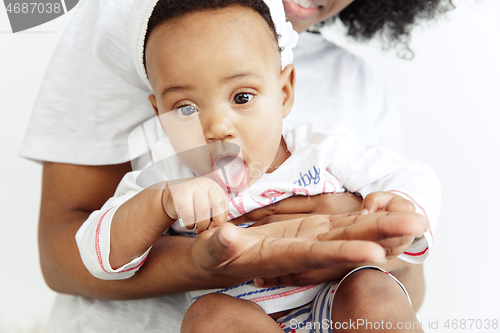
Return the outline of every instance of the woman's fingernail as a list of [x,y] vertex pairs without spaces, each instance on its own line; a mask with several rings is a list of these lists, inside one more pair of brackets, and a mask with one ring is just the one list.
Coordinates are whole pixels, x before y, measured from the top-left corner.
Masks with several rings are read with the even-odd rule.
[[256,286],[263,286],[264,284],[264,279],[260,278],[255,278],[253,282]]
[[366,209],[363,209],[361,212],[361,215],[366,215],[370,212]]
[[220,242],[223,246],[227,247],[231,246],[231,242],[229,240],[227,236],[224,232],[224,229],[220,228],[219,231],[218,237]]

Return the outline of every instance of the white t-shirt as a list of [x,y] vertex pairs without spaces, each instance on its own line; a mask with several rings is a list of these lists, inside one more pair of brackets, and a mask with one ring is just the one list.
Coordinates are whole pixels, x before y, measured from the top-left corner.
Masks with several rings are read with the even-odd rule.
[[[438,179],[431,168],[419,162],[410,161],[387,149],[376,147],[368,149],[344,126],[337,126],[328,122],[317,122],[292,128],[284,127],[283,136],[291,156],[276,170],[263,176],[247,189],[236,195],[228,194],[229,211],[228,219],[235,218],[253,210],[296,195],[314,195],[322,193],[341,193],[345,190],[358,193],[364,197],[370,193],[378,191],[390,191],[414,202],[417,212],[425,216],[429,223],[428,229],[423,238],[413,243],[399,258],[412,263],[421,263],[429,254],[432,244],[432,234],[440,208],[440,191]],[[99,211],[93,212],[78,231],[76,238],[82,259],[88,270],[95,276],[101,279],[111,280],[130,278],[145,262],[149,250],[139,257],[117,269],[112,269],[109,263],[110,247],[110,233],[113,216],[119,206],[141,191],[144,187],[138,184],[141,171],[128,173],[117,188],[115,197],[109,199]],[[301,287],[255,288],[250,281],[230,288],[206,291],[197,291],[191,292],[193,300],[210,292],[221,292],[257,303],[269,314],[302,306],[313,300],[322,285],[307,286]],[[157,161],[159,173],[156,181],[151,179],[152,184],[162,181],[179,179],[178,175],[194,176],[184,164],[168,166]],[[181,234],[193,234],[176,222],[172,228]]]
[[[80,3],[54,54],[41,87],[20,151],[21,156],[35,160],[88,165],[116,164],[137,157],[129,155],[128,138],[131,131],[154,114],[146,95],[151,93],[138,76],[133,65],[127,39],[127,20],[133,0],[85,0]],[[367,146],[376,143],[397,150],[401,141],[398,112],[387,96],[385,85],[377,78],[362,60],[313,33],[302,33],[294,53],[294,63],[297,69],[295,104],[289,119],[297,119],[293,123],[304,119],[321,120],[323,116],[344,120]],[[179,332],[182,315],[190,304],[184,295],[133,301],[108,302],[61,294],[57,296],[49,323],[49,332],[75,333],[80,332],[146,332]]]

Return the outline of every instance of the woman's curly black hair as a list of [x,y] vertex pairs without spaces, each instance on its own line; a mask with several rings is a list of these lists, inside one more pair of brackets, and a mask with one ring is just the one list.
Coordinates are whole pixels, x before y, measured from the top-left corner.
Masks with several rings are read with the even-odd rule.
[[[338,15],[338,17],[346,27],[348,35],[358,40],[368,40],[377,35],[379,35],[388,40],[396,43],[401,42],[407,45],[412,28],[421,21],[426,20],[432,20],[455,7],[450,0],[355,0]],[[333,18],[322,23],[327,25],[336,18]]]

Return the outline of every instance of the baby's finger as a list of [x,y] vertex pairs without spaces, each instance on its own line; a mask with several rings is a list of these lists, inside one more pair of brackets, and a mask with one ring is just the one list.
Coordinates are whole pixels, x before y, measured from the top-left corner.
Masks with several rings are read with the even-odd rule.
[[412,202],[401,197],[402,198],[395,198],[390,201],[386,206],[385,209],[386,211],[397,212],[408,212],[412,213],[416,211],[415,205]]
[[212,209],[212,222],[210,227],[216,227],[227,221],[228,211],[228,205],[226,195],[220,188],[211,188],[209,191],[209,195],[210,205]]
[[390,200],[394,198],[393,194],[386,192],[374,192],[369,194],[364,198],[361,209],[361,214],[366,214],[375,212],[378,210],[384,209],[386,205]]
[[[186,183],[179,183],[169,182],[169,187],[171,199],[176,213],[174,215],[179,219],[181,219],[181,224],[190,230],[193,229],[195,221],[194,214],[193,198],[189,191],[186,190]],[[167,214],[169,213],[167,210]]]
[[196,231],[198,234],[208,229],[210,222],[210,199],[209,201],[208,193],[204,192],[195,192],[193,200],[194,200],[194,211],[196,226]]
[[211,224],[210,218],[209,220],[205,220],[198,222],[196,222],[195,227],[196,227],[195,231],[198,235],[209,229],[209,228]]
[[196,227],[196,223],[193,209],[189,210],[184,210],[182,209],[178,211],[178,215],[179,217],[182,221],[182,223],[186,229],[191,230],[192,230]]
[[182,219],[182,223],[188,230],[192,230],[195,226],[195,222],[194,205],[193,200],[191,197],[188,201],[187,199],[183,200],[175,200],[176,198],[174,197],[174,202],[176,211],[179,218]]
[[227,221],[228,212],[227,211],[223,211],[223,213],[218,215],[214,215],[212,216],[212,220],[210,226],[210,228],[219,226]]

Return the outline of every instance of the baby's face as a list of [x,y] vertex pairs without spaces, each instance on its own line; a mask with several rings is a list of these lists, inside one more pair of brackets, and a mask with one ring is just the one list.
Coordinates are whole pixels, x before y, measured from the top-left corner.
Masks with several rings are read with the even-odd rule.
[[175,150],[179,153],[197,147],[209,147],[210,154],[197,153],[193,159],[186,154],[179,155],[195,174],[202,176],[225,165],[229,161],[234,160],[224,173],[215,171],[215,179],[222,185],[238,193],[266,173],[280,165],[288,156],[283,154],[281,140],[282,120],[290,111],[293,101],[294,70],[291,65],[281,71],[279,50],[271,30],[263,18],[251,9],[238,6],[232,6],[224,9],[191,13],[178,19],[170,20],[156,28],[151,34],[146,47],[146,61],[150,82],[154,92],[150,99]]

